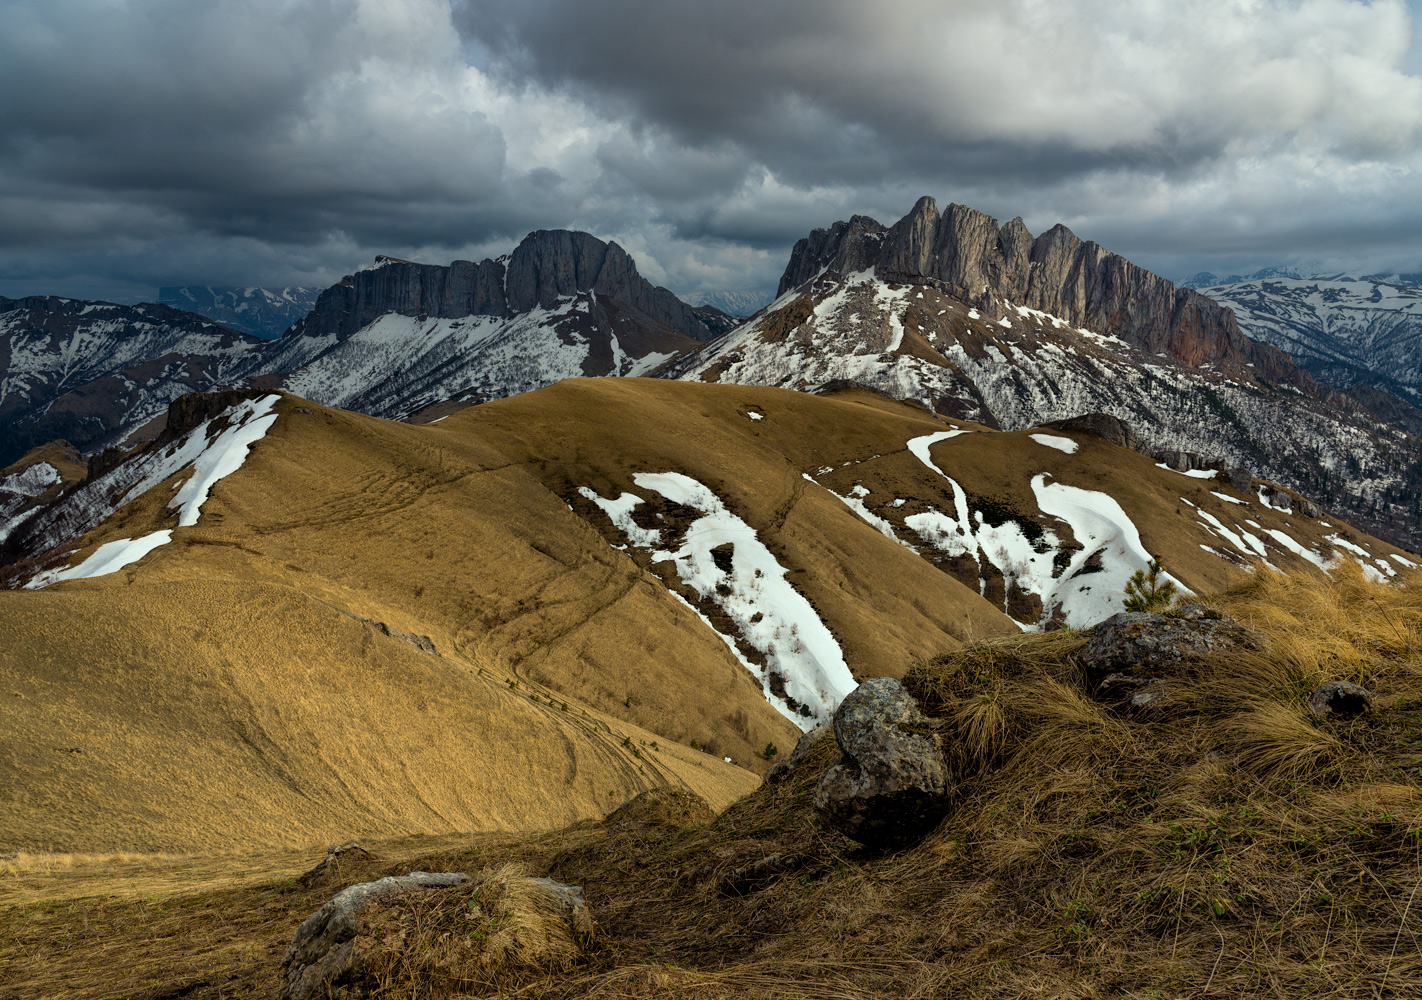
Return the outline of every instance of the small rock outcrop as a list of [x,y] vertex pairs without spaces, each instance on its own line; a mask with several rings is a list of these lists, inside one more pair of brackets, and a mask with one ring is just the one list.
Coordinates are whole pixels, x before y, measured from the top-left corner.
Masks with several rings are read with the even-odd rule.
[[1055,422],[1049,425],[1062,430],[1084,432],[1096,435],[1113,444],[1139,451],[1143,442],[1127,422],[1116,416],[1105,413],[1089,413]]
[[1259,649],[1264,637],[1201,605],[1186,605],[1171,614],[1121,612],[1096,625],[1088,642],[1079,655],[1090,676],[1103,679],[1114,674],[1137,680],[1169,677],[1180,672],[1181,666],[1227,649]]
[[810,730],[800,737],[795,746],[789,754],[775,761],[762,775],[762,784],[773,785],[781,781],[800,765],[813,747],[821,740],[831,735],[832,727],[828,724],[823,724]]
[[282,1000],[314,1000],[330,996],[343,987],[353,987],[361,996],[378,986],[398,985],[423,995],[436,983],[458,984],[473,975],[516,965],[567,965],[593,935],[593,922],[581,889],[546,878],[529,878],[506,869],[485,875],[416,872],[351,886],[336,894],[300,925],[282,961]]
[[666,787],[645,791],[621,804],[604,818],[603,825],[610,830],[633,828],[661,827],[672,828],[703,825],[713,820],[716,815],[705,799],[690,790]]
[[817,812],[830,825],[865,845],[882,846],[910,841],[931,831],[947,811],[949,789],[947,768],[932,721],[920,711],[914,699],[895,678],[876,678],[866,681],[847,696],[834,713],[833,730],[844,760],[825,771],[817,785],[814,802]]
[[443,889],[468,883],[471,877],[463,873],[413,872],[407,875],[388,877],[344,889],[325,904],[300,925],[283,960],[283,987],[281,995],[286,1000],[308,1000],[326,997],[333,986],[359,979],[371,958],[383,945],[368,915],[371,904],[381,897],[413,890]]
[[331,846],[325,858],[296,879],[300,885],[310,885],[325,873],[333,871],[352,861],[375,860],[376,856],[354,841]]
[[1317,716],[1340,716],[1345,717],[1358,715],[1370,710],[1372,706],[1372,695],[1364,688],[1352,682],[1337,680],[1323,684],[1311,694],[1309,701],[1310,712]]

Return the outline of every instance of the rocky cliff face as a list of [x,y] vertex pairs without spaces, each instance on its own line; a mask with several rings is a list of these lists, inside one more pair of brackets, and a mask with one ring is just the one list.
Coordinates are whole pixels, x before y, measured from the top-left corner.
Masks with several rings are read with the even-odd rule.
[[1215,362],[1254,367],[1268,380],[1312,390],[1312,379],[1276,348],[1248,340],[1231,311],[1191,289],[1181,288],[1090,241],[1082,241],[1060,224],[1034,239],[1019,217],[1004,225],[983,213],[955,203],[939,214],[934,198],[922,197],[910,213],[887,230],[874,220],[858,216],[798,241],[780,284],[779,295],[792,290],[826,269],[845,274],[872,268],[879,278],[893,282],[929,284],[994,319],[1008,315],[1013,307],[1022,306],[1051,314],[1074,325],[1116,337],[1148,353],[1164,353],[1191,366]]
[[616,242],[606,243],[586,233],[558,230],[529,233],[509,257],[475,263],[460,260],[446,267],[382,257],[371,267],[347,277],[321,294],[312,312],[293,327],[283,339],[330,337],[343,340],[386,314],[451,319],[486,316],[508,319],[538,309],[552,310],[562,300],[589,293],[630,305],[654,322],[700,342],[713,339],[719,331],[709,327],[704,318],[665,288],[655,287],[639,275],[631,257]]

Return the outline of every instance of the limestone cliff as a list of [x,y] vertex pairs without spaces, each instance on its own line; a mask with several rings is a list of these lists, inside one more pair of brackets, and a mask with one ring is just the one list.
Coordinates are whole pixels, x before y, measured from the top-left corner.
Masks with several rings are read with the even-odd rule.
[[872,268],[882,280],[929,284],[995,319],[1016,305],[1039,310],[1095,332],[1115,336],[1148,353],[1163,353],[1193,366],[1218,361],[1252,366],[1267,380],[1312,390],[1314,381],[1277,348],[1249,340],[1241,331],[1231,310],[1191,289],[1181,288],[1090,241],[1083,241],[1060,224],[1034,239],[1019,217],[1004,225],[982,212],[952,203],[940,215],[934,198],[924,196],[906,216],[888,229],[862,215],[815,232],[795,245],[777,294],[785,294],[825,269],[845,273]]

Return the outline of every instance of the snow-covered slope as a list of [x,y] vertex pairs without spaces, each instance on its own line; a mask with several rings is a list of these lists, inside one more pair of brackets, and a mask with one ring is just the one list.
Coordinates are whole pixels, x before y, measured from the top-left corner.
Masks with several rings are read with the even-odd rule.
[[1362,383],[1380,386],[1417,405],[1422,404],[1422,287],[1372,278],[1265,276],[1202,288],[1203,293],[1232,309],[1246,335],[1279,347],[1320,380],[1343,388]]
[[[438,318],[385,314],[347,338],[293,338],[289,346],[320,350],[285,376],[281,384],[290,391],[321,403],[401,419],[444,400],[482,401],[528,391],[572,376],[639,376],[694,346],[694,342],[666,328],[656,329],[622,305],[587,292],[555,299],[550,309],[540,305],[513,317],[485,316]],[[282,354],[281,368],[300,357]]]
[[113,443],[166,411],[169,402],[185,393],[207,391],[234,383],[258,356],[264,342],[219,325],[197,315],[154,304],[130,306],[47,297],[0,299],[0,466],[11,461],[30,448],[61,437],[87,450]]
[[748,317],[769,303],[774,297],[772,293],[755,290],[741,290],[739,291],[718,291],[689,293],[682,296],[682,300],[693,306],[711,306],[735,317]]

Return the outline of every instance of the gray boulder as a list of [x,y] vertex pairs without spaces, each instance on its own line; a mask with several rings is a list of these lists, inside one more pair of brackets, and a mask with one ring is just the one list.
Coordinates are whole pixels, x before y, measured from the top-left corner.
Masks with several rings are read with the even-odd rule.
[[380,947],[374,935],[367,932],[363,914],[370,904],[383,896],[409,890],[444,888],[461,885],[471,880],[465,873],[440,873],[415,872],[402,876],[394,876],[348,887],[334,896],[300,925],[283,960],[282,1000],[304,1000],[327,997],[332,986],[358,977],[370,955]]
[[1231,487],[1242,494],[1250,495],[1252,491],[1252,473],[1248,469],[1240,467],[1233,467],[1225,469],[1225,474]]
[[1354,683],[1346,681],[1331,681],[1322,685],[1311,694],[1309,701],[1310,712],[1317,716],[1335,715],[1340,716],[1354,716],[1370,710],[1372,706],[1372,699],[1370,693],[1362,687]]
[[[379,988],[405,987],[399,995],[420,995],[510,966],[566,966],[594,935],[593,921],[580,887],[566,885],[547,878],[530,878],[505,870],[471,878],[468,874],[416,872],[349,887],[333,897],[300,925],[282,962],[282,1000],[313,1000],[339,994],[344,987],[364,995]],[[449,892],[461,893],[453,906],[444,905]]]
[[824,822],[865,845],[888,845],[911,840],[931,831],[947,811],[949,799],[948,774],[933,722],[919,710],[915,701],[896,678],[876,678],[866,681],[845,698],[834,714],[834,735],[845,760],[825,771],[817,785],[814,806]]
[[1206,617],[1210,609],[1188,604],[1179,615],[1121,612],[1096,625],[1088,642],[1079,655],[1089,674],[1094,677],[1117,674],[1140,679],[1172,676],[1183,672],[1182,667],[1212,654],[1231,649],[1259,649],[1264,637],[1226,616]]

